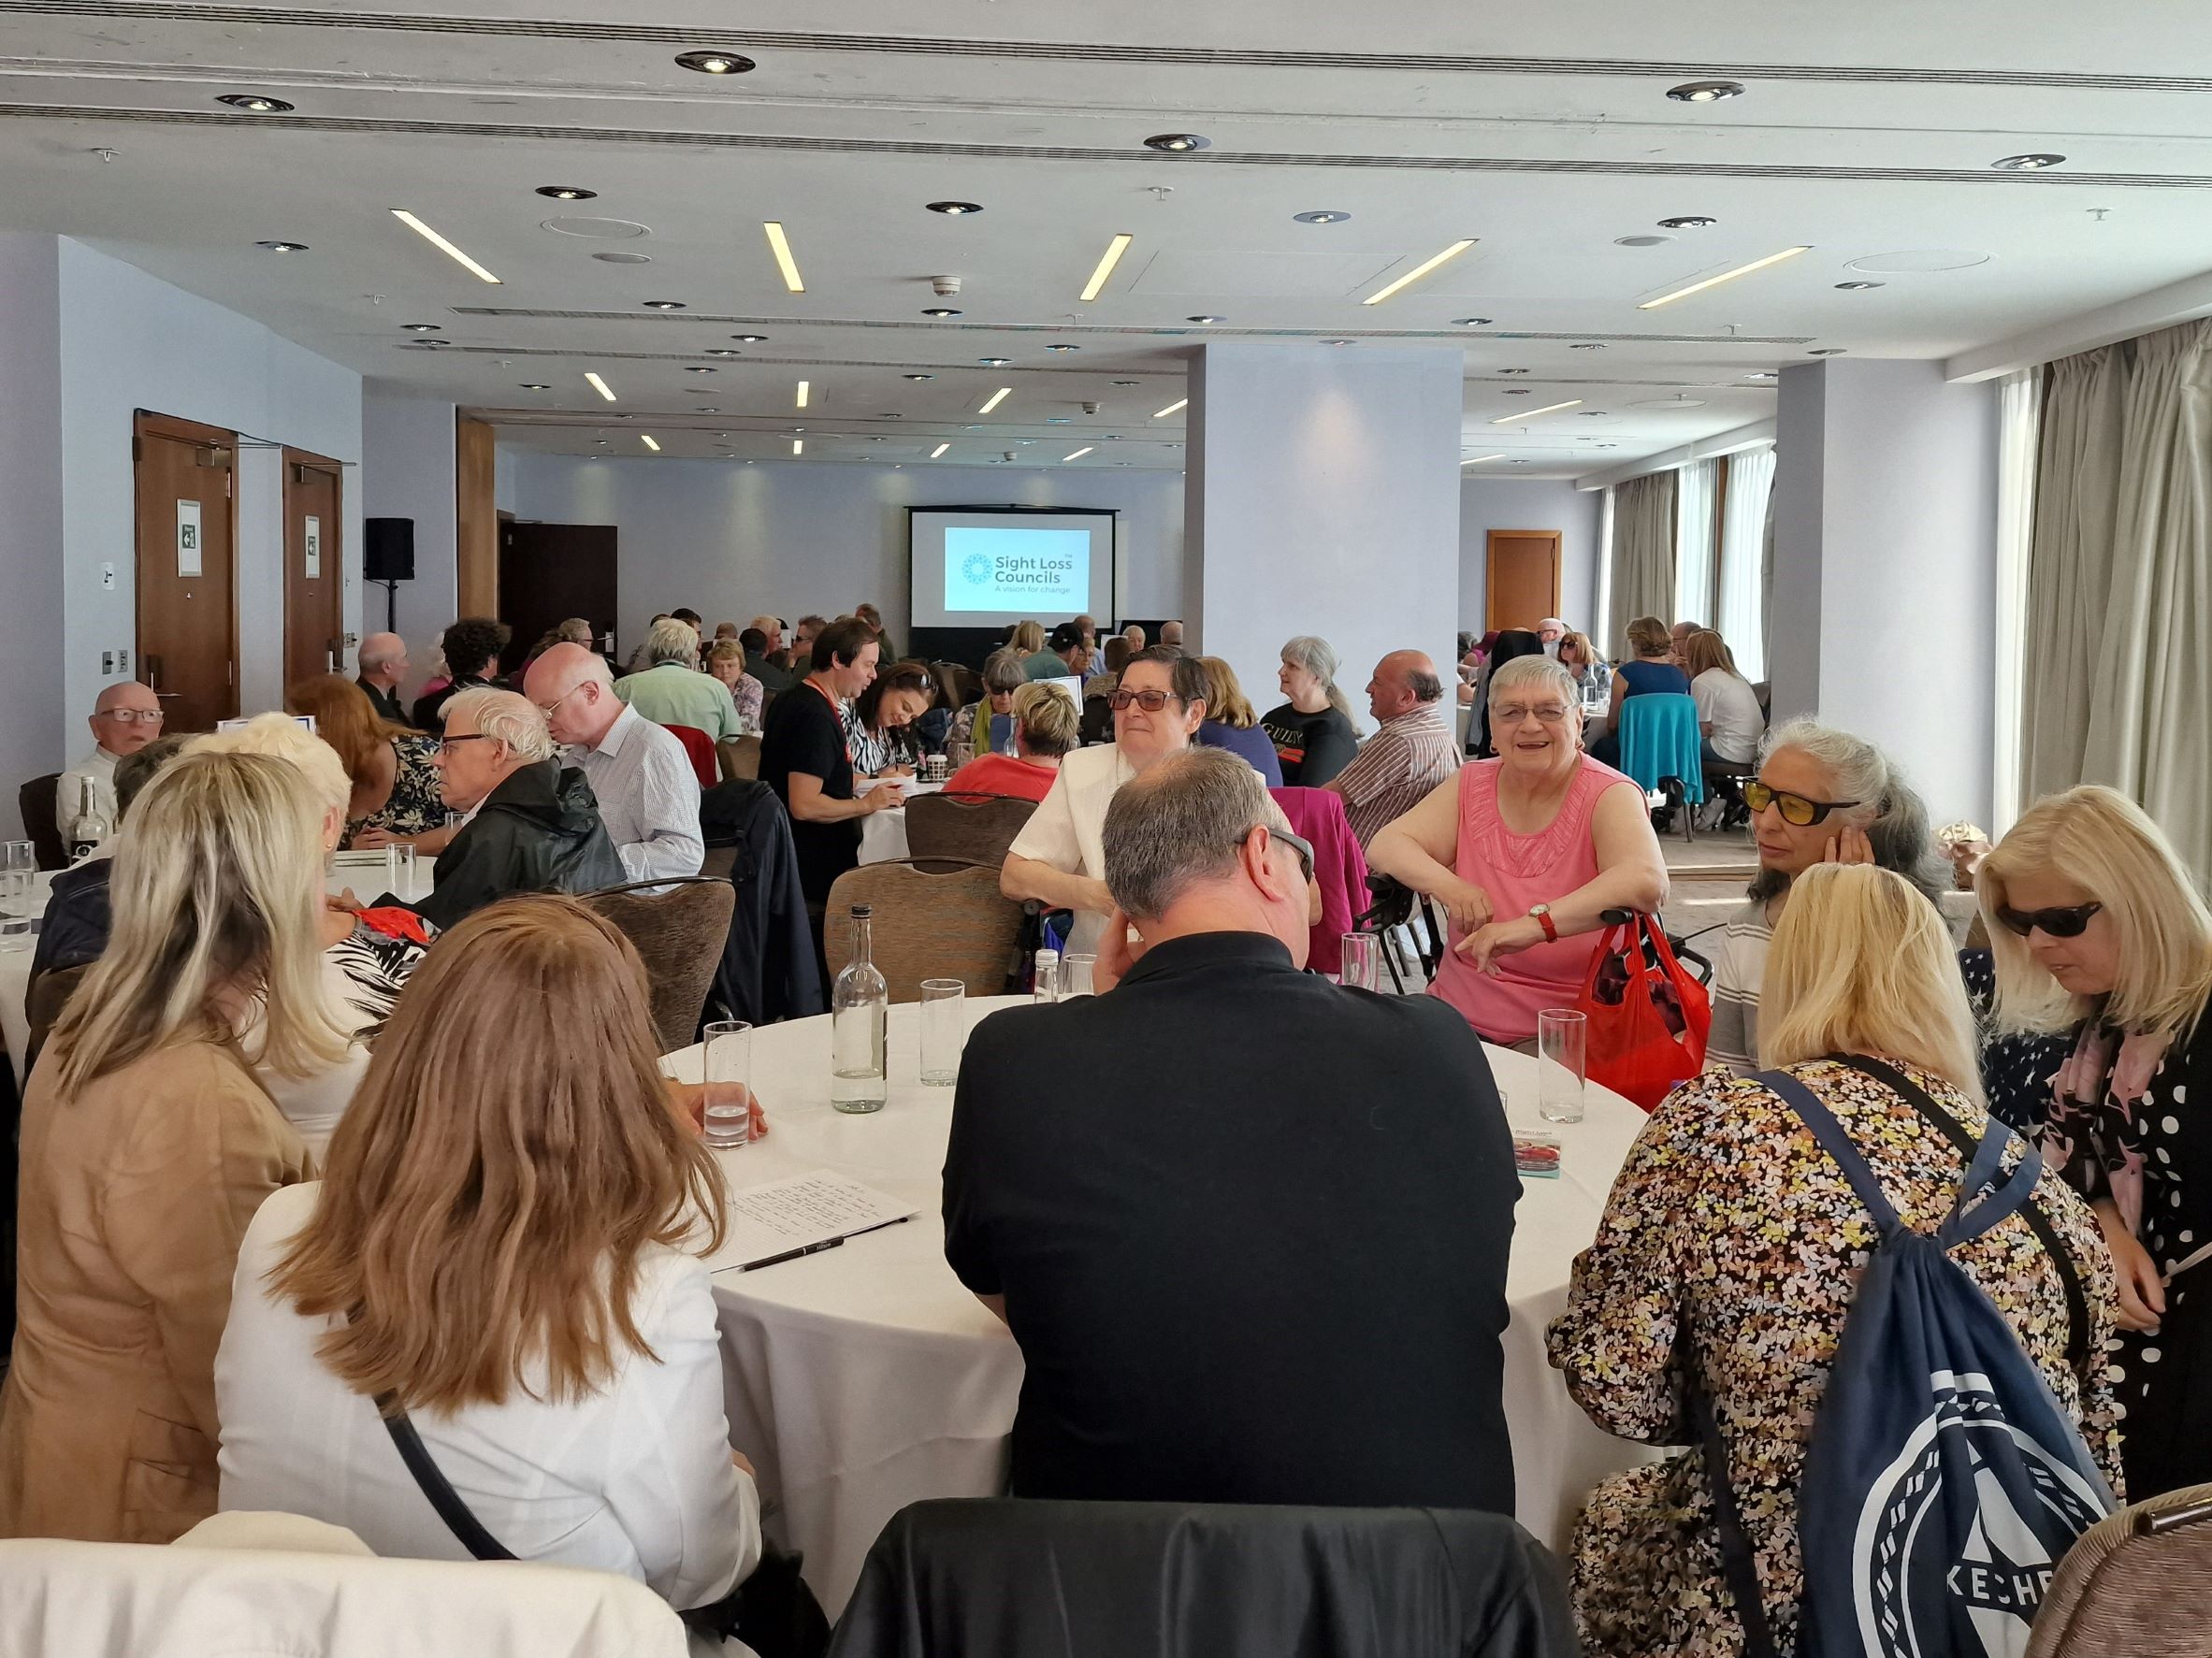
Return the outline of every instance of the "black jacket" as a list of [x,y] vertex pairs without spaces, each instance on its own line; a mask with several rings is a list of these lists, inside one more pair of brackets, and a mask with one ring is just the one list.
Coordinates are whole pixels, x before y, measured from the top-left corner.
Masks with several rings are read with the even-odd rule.
[[740,894],[722,964],[712,995],[730,1016],[757,1025],[820,1014],[826,1006],[798,872],[796,855],[788,817],[770,786],[753,779],[718,783],[701,795],[701,823],[708,846],[737,848],[731,877]]
[[47,973],[88,964],[102,956],[109,938],[111,920],[109,887],[113,867],[111,856],[99,856],[54,874],[29,976],[33,982]]
[[379,715],[395,724],[405,726],[410,724],[407,712],[395,692],[387,691],[358,677],[354,683],[369,698]]
[[481,688],[504,688],[499,679],[465,676],[454,680],[435,692],[417,699],[413,706],[412,723],[414,728],[435,734],[442,733],[444,727],[444,707],[452,699],[467,690]]
[[433,892],[413,908],[442,930],[481,907],[515,894],[546,892],[585,893],[624,884],[626,872],[601,822],[596,800],[581,770],[564,769],[549,758],[516,771],[494,788],[437,861]]

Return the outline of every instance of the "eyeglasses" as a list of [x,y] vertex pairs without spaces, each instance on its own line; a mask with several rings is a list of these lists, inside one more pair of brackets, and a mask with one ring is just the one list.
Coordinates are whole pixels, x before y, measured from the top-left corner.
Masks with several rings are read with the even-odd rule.
[[153,710],[117,709],[109,711],[99,716],[109,719],[121,724],[161,724],[165,718],[165,711]]
[[2004,905],[1998,908],[1998,918],[2002,925],[2021,938],[2039,929],[2052,938],[2072,938],[2081,935],[2092,916],[2101,911],[2102,903],[2093,901],[2079,905],[2022,912]]
[[[1288,830],[1267,824],[1271,840],[1293,850],[1299,858],[1304,879],[1312,880],[1315,867],[1315,853],[1310,842]],[[1240,847],[1249,842],[1251,830],[1248,830],[1234,843]]]
[[497,741],[486,733],[468,733],[466,734],[450,734],[441,737],[438,741],[440,749],[447,748],[455,744],[474,741]]
[[1776,805],[1786,822],[1801,828],[1820,823],[1834,810],[1859,804],[1858,800],[1825,801],[1774,788],[1756,779],[1743,785],[1741,792],[1745,806],[1755,815],[1765,810],[1769,804]]
[[542,714],[549,715],[568,698],[583,688],[590,681],[578,682],[548,703],[536,705]]
[[1135,704],[1149,712],[1159,712],[1170,702],[1178,699],[1172,692],[1151,689],[1137,691],[1116,689],[1107,699],[1110,708],[1118,713]]
[[1564,704],[1544,704],[1535,706],[1507,705],[1495,709],[1491,716],[1497,722],[1504,725],[1517,725],[1532,714],[1544,724],[1556,725],[1562,723],[1569,710]]

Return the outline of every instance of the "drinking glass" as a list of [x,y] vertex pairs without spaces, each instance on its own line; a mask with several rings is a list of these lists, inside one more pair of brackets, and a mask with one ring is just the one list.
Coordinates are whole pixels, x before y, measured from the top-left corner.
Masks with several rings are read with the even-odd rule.
[[415,897],[416,850],[412,843],[394,843],[385,846],[385,889],[403,901],[412,902]]
[[12,951],[30,946],[34,941],[34,925],[41,912],[36,887],[36,846],[31,841],[0,842],[0,950]]
[[1096,959],[1095,954],[1075,953],[1063,958],[1060,993],[1062,1000],[1095,994],[1094,973]]
[[747,1021],[714,1021],[704,1027],[704,1079],[705,1083],[704,1136],[707,1145],[719,1148],[742,1147],[750,1142],[749,1088],[752,1027]]
[[956,1084],[966,1032],[965,985],[961,979],[932,978],[920,982],[919,1081],[931,1087],[947,1087]]
[[1379,992],[1381,988],[1380,961],[1380,937],[1368,932],[1349,932],[1340,937],[1339,985]]
[[1587,1024],[1584,1014],[1568,1009],[1546,1009],[1539,1013],[1538,1040],[1539,1115],[1546,1121],[1569,1123],[1583,1120]]

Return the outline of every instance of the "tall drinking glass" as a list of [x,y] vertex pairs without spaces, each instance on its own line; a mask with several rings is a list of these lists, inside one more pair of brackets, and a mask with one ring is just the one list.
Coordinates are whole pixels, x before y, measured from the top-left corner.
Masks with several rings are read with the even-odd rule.
[[29,947],[35,940],[34,925],[41,912],[36,887],[36,846],[28,840],[0,843],[0,950],[12,951]]
[[1584,1014],[1568,1009],[1546,1009],[1539,1013],[1538,1040],[1539,1114],[1544,1120],[1564,1123],[1580,1122],[1584,1115],[1587,1022]]
[[1380,948],[1381,941],[1378,935],[1366,932],[1351,932],[1342,935],[1340,941],[1340,965],[1338,980],[1340,986],[1376,991],[1381,989]]
[[1094,975],[1097,956],[1087,953],[1074,953],[1063,956],[1062,966],[1060,993],[1063,1000],[1095,994]]
[[412,843],[388,843],[385,849],[385,869],[386,889],[400,901],[412,902],[415,897],[416,850]]
[[966,1033],[965,984],[960,979],[933,978],[920,981],[919,1080],[926,1086],[947,1087],[956,1084]]
[[703,1134],[707,1144],[717,1148],[736,1148],[750,1143],[749,1089],[752,1026],[745,1021],[715,1021],[705,1025],[703,1079],[706,1085]]

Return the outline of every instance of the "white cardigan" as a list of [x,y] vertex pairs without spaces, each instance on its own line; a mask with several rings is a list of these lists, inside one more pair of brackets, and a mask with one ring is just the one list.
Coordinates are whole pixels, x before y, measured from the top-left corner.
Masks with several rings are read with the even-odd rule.
[[[700,1260],[660,1248],[642,1260],[633,1319],[659,1362],[629,1352],[603,1391],[585,1402],[555,1405],[518,1391],[503,1405],[413,1416],[432,1460],[494,1537],[521,1560],[616,1572],[644,1582],[680,1610],[718,1598],[755,1566],[760,1549],[755,1482],[732,1464],[722,1402],[721,1359],[710,1276]],[[315,1346],[336,1319],[307,1319],[269,1292],[263,1279],[318,1202],[319,1182],[279,1189],[260,1208],[242,1243],[215,1376],[220,1428],[221,1509],[289,1511],[351,1529],[380,1556],[447,1560],[470,1559],[416,1486],[369,1398],[350,1391],[316,1358]]]

